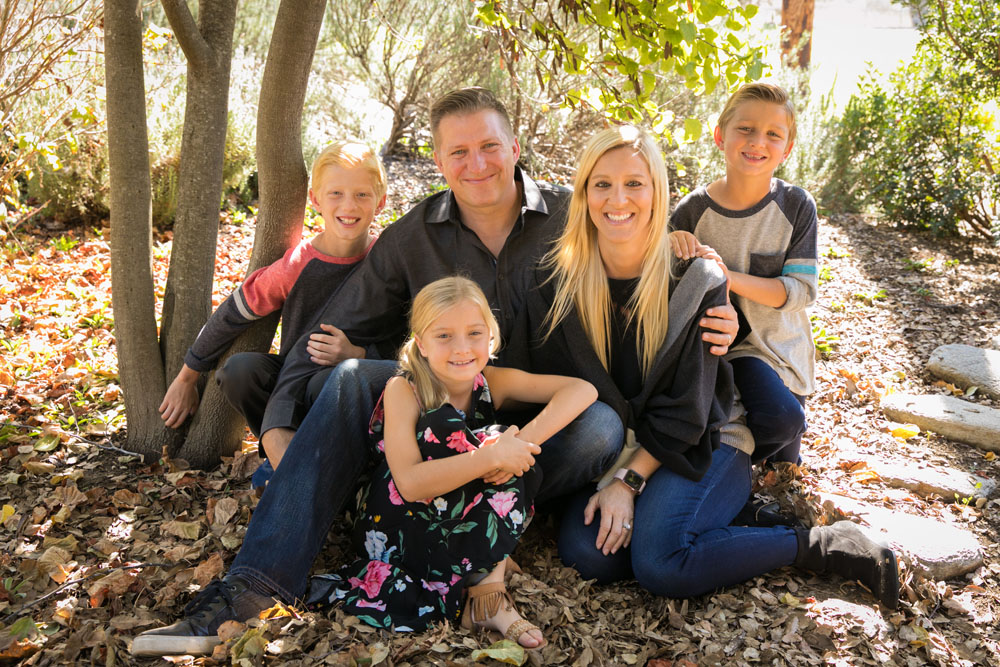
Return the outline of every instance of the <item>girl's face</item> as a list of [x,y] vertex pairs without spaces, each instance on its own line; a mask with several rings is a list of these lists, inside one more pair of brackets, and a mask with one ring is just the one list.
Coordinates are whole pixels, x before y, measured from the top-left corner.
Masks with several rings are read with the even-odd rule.
[[714,133],[715,144],[724,152],[728,172],[735,172],[745,176],[765,175],[769,178],[790,152],[793,143],[788,140],[790,130],[787,110],[780,104],[756,100],[739,103],[725,129],[716,126]]
[[602,246],[606,243],[630,245],[646,243],[652,212],[654,190],[649,169],[644,157],[629,147],[619,147],[603,154],[596,162],[587,181],[586,192],[589,215],[597,231],[599,242]]
[[428,361],[431,370],[437,378],[447,385],[473,381],[489,361],[491,336],[489,328],[478,305],[470,300],[463,300],[445,311],[415,338],[420,352]]

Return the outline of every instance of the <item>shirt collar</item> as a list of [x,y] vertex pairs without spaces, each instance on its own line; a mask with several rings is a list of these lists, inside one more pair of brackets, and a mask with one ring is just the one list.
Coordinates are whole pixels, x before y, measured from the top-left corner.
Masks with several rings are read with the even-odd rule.
[[[537,184],[521,167],[515,167],[514,180],[521,182],[523,186],[522,205],[522,213],[530,210],[547,216],[548,212],[547,205]],[[429,223],[438,223],[450,221],[459,222],[458,206],[452,191],[449,189],[435,201],[430,203],[424,220]]]

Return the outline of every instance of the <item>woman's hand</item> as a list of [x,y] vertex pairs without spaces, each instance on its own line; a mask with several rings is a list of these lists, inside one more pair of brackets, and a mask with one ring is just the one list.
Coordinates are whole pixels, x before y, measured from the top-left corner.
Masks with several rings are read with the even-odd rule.
[[535,464],[534,455],[540,453],[541,449],[537,444],[525,441],[517,437],[519,430],[517,426],[511,426],[503,432],[495,442],[487,448],[493,458],[493,466],[502,473],[507,473],[518,476],[522,476],[526,472]]
[[590,499],[584,511],[584,525],[590,525],[594,518],[595,511],[600,511],[600,527],[595,547],[605,555],[616,553],[618,549],[629,545],[632,537],[632,525],[634,518],[634,493],[622,483],[615,480],[593,495]]

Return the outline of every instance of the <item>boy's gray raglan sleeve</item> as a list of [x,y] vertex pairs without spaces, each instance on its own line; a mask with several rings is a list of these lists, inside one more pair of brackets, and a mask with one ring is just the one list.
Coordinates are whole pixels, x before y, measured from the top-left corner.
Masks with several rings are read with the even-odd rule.
[[816,301],[818,290],[817,221],[817,210],[815,202],[811,195],[801,188],[794,188],[785,202],[785,214],[792,223],[792,234],[782,270],[782,275],[778,278],[785,287],[787,295],[786,302],[777,310],[784,311],[798,311],[810,306]]
[[210,317],[185,355],[184,363],[190,368],[200,373],[212,370],[236,338],[254,322],[262,317],[251,310],[243,293],[242,285],[228,297]]

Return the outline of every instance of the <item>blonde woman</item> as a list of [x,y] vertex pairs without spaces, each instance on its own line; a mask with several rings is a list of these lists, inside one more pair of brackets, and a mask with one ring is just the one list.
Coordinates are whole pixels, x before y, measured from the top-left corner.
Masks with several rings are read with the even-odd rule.
[[[468,600],[462,624],[494,630],[530,649],[546,644],[538,628],[519,616],[503,583],[508,560],[533,511],[533,500],[542,476],[533,466],[541,444],[583,412],[596,398],[596,391],[586,380],[540,375],[486,365],[499,346],[499,328],[481,288],[465,277],[447,277],[426,285],[414,298],[410,320],[412,335],[399,355],[402,374],[390,380],[371,420],[373,456],[384,459],[376,470],[355,531],[360,558],[336,575],[315,577],[312,599],[342,600],[346,610],[373,626],[417,631],[440,619],[458,620],[465,594]],[[509,401],[539,403],[547,406],[523,428],[495,426],[494,412]]]
[[668,228],[667,170],[655,141],[638,128],[628,126],[606,129],[591,138],[581,155],[565,230],[543,262],[523,314],[521,336],[512,342],[508,361],[534,371],[582,377],[597,387],[600,400],[616,408],[628,432],[628,443],[619,462],[592,488],[577,495],[563,518],[559,541],[560,557],[587,577],[607,582],[634,576],[647,590],[670,597],[688,597],[745,580],[778,567],[794,564],[862,580],[886,606],[894,607],[898,599],[898,580],[893,552],[868,540],[850,521],[819,528],[729,526],[750,495],[752,439],[745,428],[727,426],[734,406],[731,368],[702,342],[698,327],[708,308],[727,303],[727,282],[712,253],[673,268]]

